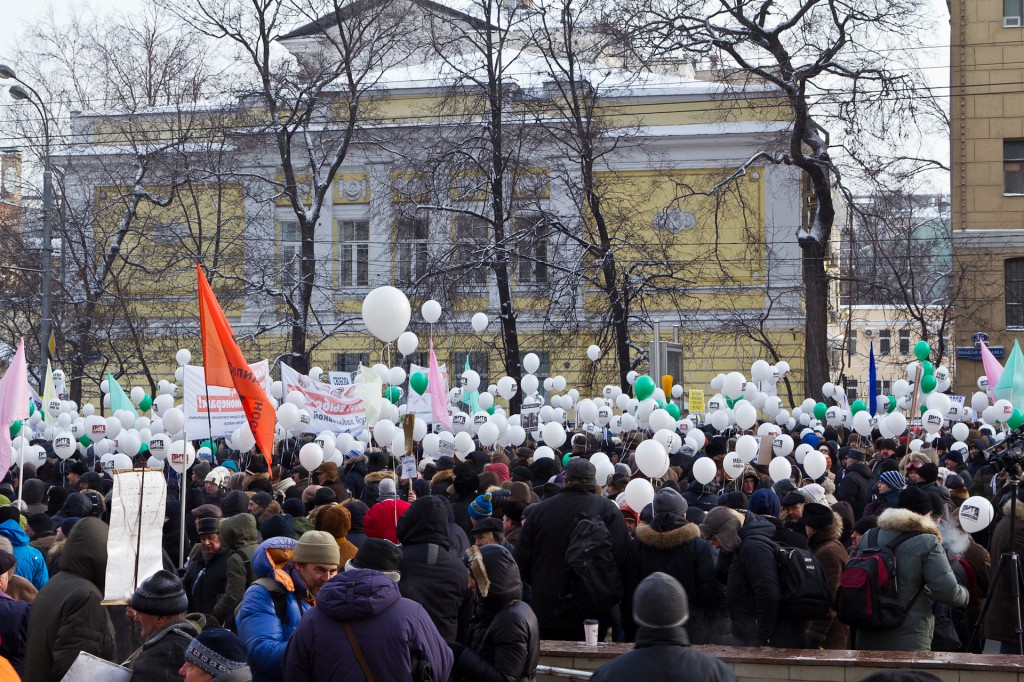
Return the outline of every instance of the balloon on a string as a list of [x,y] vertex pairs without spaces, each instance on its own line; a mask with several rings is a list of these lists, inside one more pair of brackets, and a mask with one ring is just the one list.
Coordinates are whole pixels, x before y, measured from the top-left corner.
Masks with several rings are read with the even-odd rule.
[[610,477],[614,474],[614,465],[607,459],[595,461],[592,456],[591,462],[595,467],[596,473],[595,478],[598,484],[602,487],[606,486]]
[[554,459],[554,452],[552,448],[546,445],[544,446],[540,446],[535,450],[533,458],[535,461],[539,459]]
[[996,420],[1003,423],[1007,422],[1013,414],[1013,406],[1008,399],[1000,399],[995,402],[993,406]]
[[374,439],[381,446],[390,445],[394,437],[395,429],[394,423],[386,419],[381,419],[373,426],[372,431]]
[[175,441],[170,447],[167,459],[172,469],[180,474],[192,466],[195,460],[195,451],[193,447],[190,443],[179,441]]
[[654,380],[649,376],[645,375],[636,378],[633,384],[633,389],[634,395],[638,400],[642,401],[651,396],[655,389]]
[[437,433],[427,433],[422,440],[422,449],[425,456],[433,457],[439,450],[440,446],[440,439]]
[[772,376],[772,368],[765,360],[756,360],[752,365],[750,370],[751,378],[754,382],[766,381]]
[[723,457],[723,470],[730,479],[737,479],[742,473],[745,467],[745,463],[741,457],[735,452],[730,452]]
[[737,439],[735,452],[742,460],[744,464],[748,463],[753,460],[758,451],[758,441],[753,435],[744,435]]
[[476,391],[479,388],[481,379],[479,373],[471,369],[463,372],[462,375],[462,381],[464,388],[470,392]]
[[469,433],[464,431],[455,435],[454,443],[456,452],[456,454],[460,460],[465,460],[466,455],[473,451],[475,446],[472,437]]
[[488,392],[484,392],[479,395],[478,399],[478,403],[483,410],[487,410],[492,407],[494,403],[494,399],[493,395]]
[[644,475],[653,478],[659,478],[665,475],[668,469],[669,463],[668,453],[661,443],[655,440],[651,439],[641,442],[637,447],[635,453],[635,461],[638,468]]
[[398,337],[397,346],[400,353],[405,356],[410,355],[416,351],[418,347],[418,336],[413,332],[409,331],[405,331]]
[[792,466],[789,460],[784,457],[774,457],[769,465],[769,475],[774,482],[790,479],[792,471]]
[[906,431],[907,425],[907,419],[901,412],[893,412],[885,417],[886,423],[890,431],[897,437],[901,435]]
[[495,424],[491,423],[485,423],[480,426],[477,435],[479,442],[482,446],[489,447],[494,445],[497,441],[500,435],[499,427]]
[[474,314],[471,320],[471,325],[473,330],[478,333],[483,332],[487,327],[489,323],[488,317],[484,312],[479,312]]
[[803,462],[803,468],[809,478],[817,480],[826,473],[827,463],[824,454],[819,451],[815,450],[808,453]]
[[392,367],[389,371],[388,383],[389,383],[393,386],[401,386],[405,381],[407,377],[406,371],[401,367]]
[[694,461],[692,472],[695,479],[703,485],[707,485],[715,478],[717,471],[717,467],[713,459],[709,457],[700,457]]
[[757,411],[753,404],[747,401],[743,401],[734,407],[734,415],[737,425],[742,429],[746,430],[751,428],[756,424],[757,418]]
[[957,441],[965,441],[969,436],[969,427],[961,422],[953,425],[951,433]]
[[542,435],[545,445],[556,449],[566,442],[566,434],[562,424],[555,422],[548,422],[542,428]]
[[536,354],[531,352],[526,354],[523,358],[522,363],[523,368],[527,373],[532,375],[536,373],[540,366],[540,359]]
[[641,478],[637,478],[628,482],[625,491],[625,499],[630,508],[636,510],[642,510],[649,504],[653,503],[654,491],[652,484],[647,479]]
[[185,348],[177,350],[176,357],[176,361],[179,366],[184,366],[189,364],[191,360],[192,356],[191,351]]
[[596,345],[590,345],[587,350],[587,358],[593,362],[597,362],[601,356],[601,350],[600,346]]
[[944,417],[944,415],[938,411],[929,409],[924,412],[922,416],[922,425],[925,431],[930,434],[935,434],[942,428]]
[[779,434],[772,442],[773,451],[777,458],[785,457],[792,453],[794,448],[794,441],[792,437],[787,434]]
[[419,395],[423,395],[426,391],[428,386],[428,380],[427,376],[420,372],[414,372],[410,378],[410,386],[413,391]]
[[379,340],[389,343],[397,340],[400,335],[407,329],[411,316],[411,308],[408,299],[402,291],[390,286],[383,286],[370,291],[363,300],[362,307],[362,319],[368,331]]
[[425,301],[421,307],[421,314],[425,322],[429,324],[437,323],[441,316],[442,310],[440,303],[432,299]]

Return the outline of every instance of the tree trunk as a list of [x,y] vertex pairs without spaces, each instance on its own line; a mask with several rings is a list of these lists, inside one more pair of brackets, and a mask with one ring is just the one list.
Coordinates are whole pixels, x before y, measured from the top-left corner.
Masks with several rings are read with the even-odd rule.
[[825,268],[825,245],[816,239],[805,239],[800,242],[801,249],[802,272],[805,295],[805,356],[804,387],[805,397],[811,397],[818,401],[822,400],[821,387],[828,379],[828,343],[827,326],[829,291],[828,277]]

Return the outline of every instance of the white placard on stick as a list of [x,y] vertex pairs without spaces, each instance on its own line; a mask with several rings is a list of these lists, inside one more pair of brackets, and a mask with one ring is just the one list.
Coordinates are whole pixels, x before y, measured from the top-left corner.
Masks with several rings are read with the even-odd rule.
[[112,471],[113,483],[110,522],[107,547],[108,558],[105,579],[104,604],[127,604],[137,585],[164,567],[161,554],[166,502],[166,483],[161,469],[125,470]]

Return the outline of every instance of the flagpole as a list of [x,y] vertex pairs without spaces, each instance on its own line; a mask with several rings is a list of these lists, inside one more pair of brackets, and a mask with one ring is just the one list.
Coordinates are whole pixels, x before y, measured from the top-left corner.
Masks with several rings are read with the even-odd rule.
[[[179,567],[184,569],[185,561],[185,528],[186,510],[185,487],[185,480],[187,457],[187,425],[183,429],[183,449],[182,470],[179,475],[180,526],[179,549]],[[187,372],[183,368],[182,377],[182,390],[183,396],[186,395]]]
[[[18,498],[19,502],[22,501],[22,493],[24,477],[24,460],[25,438],[22,434],[22,441],[20,449],[20,468],[18,492]],[[22,427],[24,430],[24,422]]]

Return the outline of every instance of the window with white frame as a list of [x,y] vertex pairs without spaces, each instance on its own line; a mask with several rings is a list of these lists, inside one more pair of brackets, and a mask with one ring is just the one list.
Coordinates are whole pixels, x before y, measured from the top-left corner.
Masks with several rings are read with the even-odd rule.
[[854,378],[846,378],[844,381],[844,389],[847,399],[851,403],[857,399],[858,387],[858,381]]
[[543,216],[536,214],[516,217],[517,247],[517,283],[526,286],[533,285],[546,284],[549,280],[549,242],[547,233],[545,229]]
[[488,280],[487,275],[488,270],[490,237],[490,224],[486,221],[476,217],[462,215],[455,219],[455,252],[456,261],[460,266],[460,277],[459,282],[462,286],[474,289],[481,289],[486,288]]
[[293,288],[299,281],[300,272],[301,234],[298,220],[280,220],[278,224],[278,245],[279,279],[281,287],[286,290]]
[[338,274],[340,287],[363,287],[369,285],[369,220],[344,220],[338,219],[336,223],[338,239],[337,247],[338,257]]
[[1024,195],[1024,140],[1003,140],[1004,172],[1004,194],[1013,195]]
[[1024,19],[1024,0],[1003,0],[1004,11],[1003,12],[1003,27],[1010,28],[1020,28]]
[[910,340],[911,334],[909,329],[902,329],[899,331],[898,346],[898,354],[905,357],[911,353],[911,349]]
[[1005,308],[1005,328],[1017,328],[1024,327],[1024,258],[1005,259],[1004,264]]
[[857,354],[857,333],[852,330],[846,333],[845,340],[845,346],[847,356],[852,356]]
[[410,284],[417,282],[427,274],[429,261],[429,221],[424,217],[400,216],[396,222],[396,247],[395,252],[397,273],[400,282]]

